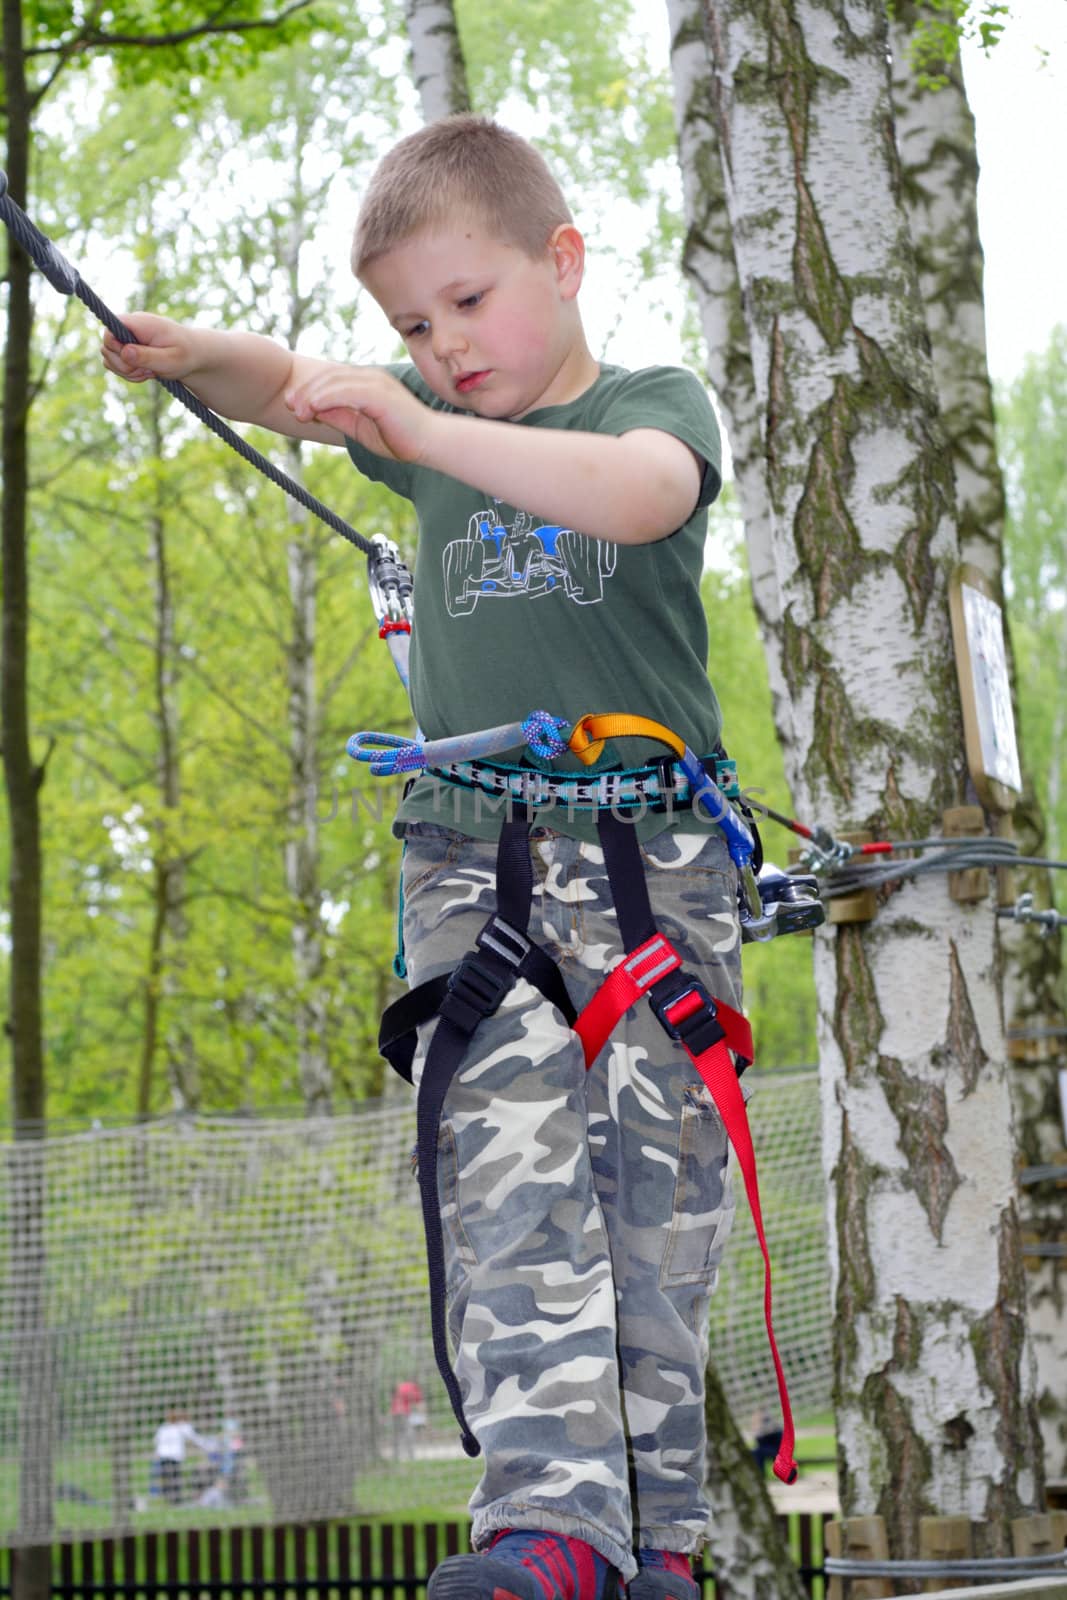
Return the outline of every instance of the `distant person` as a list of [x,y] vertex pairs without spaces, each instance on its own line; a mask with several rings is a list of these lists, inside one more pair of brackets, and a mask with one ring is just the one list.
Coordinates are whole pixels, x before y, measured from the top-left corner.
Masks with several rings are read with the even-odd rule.
[[223,1420],[221,1444],[220,1474],[229,1504],[239,1504],[245,1496],[245,1446],[238,1421],[231,1416]]
[[394,1458],[413,1458],[415,1431],[425,1425],[426,1417],[424,1395],[418,1383],[413,1380],[404,1380],[397,1383],[393,1393],[390,1409],[393,1423]]
[[153,1444],[153,1460],[156,1464],[162,1496],[171,1504],[180,1503],[182,1495],[184,1462],[190,1445],[206,1456],[210,1456],[210,1443],[197,1432],[182,1409],[173,1407],[167,1411],[165,1420],[156,1431]]

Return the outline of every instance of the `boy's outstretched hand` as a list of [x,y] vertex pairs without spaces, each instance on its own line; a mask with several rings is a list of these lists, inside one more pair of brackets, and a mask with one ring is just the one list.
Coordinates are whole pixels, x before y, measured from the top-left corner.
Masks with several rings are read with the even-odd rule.
[[348,435],[374,453],[399,461],[417,462],[424,458],[434,426],[436,414],[419,400],[396,378],[380,368],[318,361],[285,391],[284,401],[299,423],[319,423]]
[[102,344],[102,355],[105,366],[112,372],[132,382],[140,382],[156,377],[182,379],[195,369],[197,362],[195,350],[195,331],[167,318],[149,313],[132,313],[124,317],[124,323],[135,336],[137,344],[123,344],[109,332],[105,333]]

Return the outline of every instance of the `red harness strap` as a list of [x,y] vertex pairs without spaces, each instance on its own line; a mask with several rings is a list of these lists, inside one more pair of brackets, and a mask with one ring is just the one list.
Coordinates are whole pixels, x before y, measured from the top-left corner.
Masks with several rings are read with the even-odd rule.
[[[700,982],[693,980],[659,1006],[653,1002],[653,1010],[667,1031],[682,1044],[711,1094],[738,1160],[764,1263],[764,1314],[782,1411],[783,1438],[772,1469],[781,1481],[792,1484],[799,1474],[794,1457],[795,1432],[786,1381],[773,1330],[771,1270],[762,1217],[755,1155],[743,1096],[731,1054],[731,1049],[750,1063],[752,1059],[751,1026],[741,1014],[709,996]],[[616,966],[573,1025],[582,1043],[588,1070],[627,1009],[667,975],[682,968],[682,959],[663,935],[657,934],[633,950]],[[691,1049],[685,1037],[688,1032],[696,1049]]]

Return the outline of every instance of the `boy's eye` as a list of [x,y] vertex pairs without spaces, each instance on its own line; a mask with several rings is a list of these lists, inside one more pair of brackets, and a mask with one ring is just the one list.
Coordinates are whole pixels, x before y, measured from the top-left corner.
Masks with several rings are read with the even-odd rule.
[[423,321],[414,325],[410,328],[402,331],[402,336],[406,342],[414,338],[420,338],[428,329],[428,323]]
[[458,302],[460,308],[468,309],[476,307],[484,299],[484,291],[479,291],[467,296]]

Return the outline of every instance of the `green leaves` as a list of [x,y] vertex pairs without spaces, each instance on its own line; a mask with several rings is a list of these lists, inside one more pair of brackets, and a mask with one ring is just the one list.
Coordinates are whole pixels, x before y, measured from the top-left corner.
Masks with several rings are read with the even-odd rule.
[[[1029,357],[1019,378],[997,397],[998,436],[1003,460],[1008,508],[1005,549],[1009,623],[1016,655],[1019,705],[1027,762],[1046,814],[1048,855],[1062,860],[1067,849],[1067,721],[1064,714],[1064,686],[1067,676],[1067,328],[1063,324],[1055,330],[1046,352]],[[1067,903],[1061,873],[1054,874],[1060,909]]]
[[1008,24],[1011,6],[1001,0],[896,0],[886,0],[890,16],[912,26],[910,59],[918,80],[923,87],[936,90],[948,83],[945,67],[957,57],[962,40],[975,39],[986,54],[995,47]]

